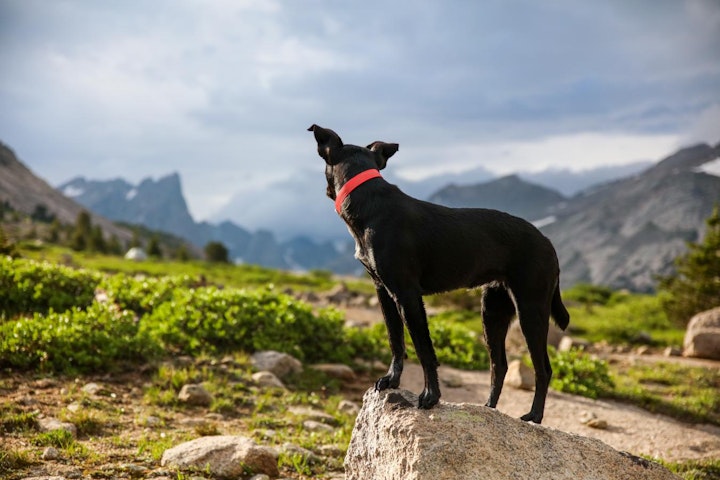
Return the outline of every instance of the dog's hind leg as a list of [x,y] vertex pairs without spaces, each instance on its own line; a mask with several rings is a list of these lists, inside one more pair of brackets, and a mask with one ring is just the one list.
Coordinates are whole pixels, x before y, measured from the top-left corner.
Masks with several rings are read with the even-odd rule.
[[505,343],[507,332],[511,321],[515,314],[515,306],[507,290],[502,286],[493,285],[483,288],[482,305],[482,313],[484,334],[491,361],[491,385],[490,394],[485,406],[495,408],[501,393],[505,376],[508,368]]
[[403,323],[394,300],[392,299],[383,285],[377,285],[376,290],[383,314],[386,326],[392,354],[392,360],[387,374],[376,381],[375,386],[375,390],[380,391],[390,388],[397,388],[400,382],[400,378],[403,370],[403,364],[406,353],[405,348]]
[[549,299],[546,303],[534,302],[528,303],[516,297],[520,325],[526,340],[535,372],[535,391],[531,411],[521,417],[522,420],[540,424],[543,417],[546,398],[552,374],[552,370],[547,351],[547,339],[549,324]]
[[437,404],[441,395],[439,385],[437,370],[439,364],[431,341],[423,299],[419,291],[411,290],[403,290],[395,296],[399,312],[408,329],[419,360],[423,368],[425,384],[424,390],[419,397],[418,408],[430,409]]

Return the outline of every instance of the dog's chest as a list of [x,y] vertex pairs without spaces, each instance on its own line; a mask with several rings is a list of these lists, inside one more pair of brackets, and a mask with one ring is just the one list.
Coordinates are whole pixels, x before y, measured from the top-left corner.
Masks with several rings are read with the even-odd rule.
[[359,261],[370,271],[375,271],[375,265],[373,251],[362,239],[361,237],[358,237],[350,226],[347,227],[349,231],[355,241],[355,248],[354,257]]

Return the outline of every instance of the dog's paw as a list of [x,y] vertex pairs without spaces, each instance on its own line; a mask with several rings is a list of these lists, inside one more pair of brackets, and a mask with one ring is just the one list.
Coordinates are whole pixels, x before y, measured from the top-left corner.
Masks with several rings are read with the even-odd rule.
[[420,394],[418,404],[418,408],[423,409],[429,409],[436,405],[439,402],[440,396],[439,392],[430,391],[426,389]]
[[391,375],[387,375],[378,379],[375,384],[375,391],[382,391],[388,389],[394,389],[399,387],[400,379],[397,377]]
[[538,414],[532,411],[531,411],[519,418],[521,419],[521,420],[538,424],[540,424],[542,420],[542,414]]

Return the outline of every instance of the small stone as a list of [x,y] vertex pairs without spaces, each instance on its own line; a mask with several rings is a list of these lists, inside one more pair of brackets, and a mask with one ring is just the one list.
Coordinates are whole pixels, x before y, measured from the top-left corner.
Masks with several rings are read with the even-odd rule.
[[283,378],[294,373],[299,373],[303,371],[302,363],[297,359],[288,354],[275,351],[263,351],[254,353],[251,357],[253,367],[258,371],[270,371],[279,378]]
[[68,411],[72,412],[73,413],[78,412],[81,408],[81,407],[80,403],[76,402],[72,402],[66,407]]
[[647,355],[651,353],[650,347],[649,347],[645,345],[639,347],[635,350],[635,354],[638,355]]
[[317,455],[311,451],[302,447],[289,443],[285,443],[281,448],[281,452],[290,457],[299,455],[307,462],[311,464],[320,463],[322,459]]
[[47,447],[43,452],[41,456],[42,460],[56,460],[60,458],[60,454],[59,450],[54,447]]
[[269,371],[260,371],[252,375],[252,380],[260,386],[267,387],[285,388],[285,385],[283,383],[276,375]]
[[213,399],[211,394],[200,384],[186,384],[181,389],[178,395],[178,400],[179,400],[190,405],[207,406],[211,404]]
[[297,416],[325,423],[331,425],[338,425],[337,420],[333,416],[322,411],[317,410],[310,408],[298,406],[292,406],[287,410],[291,413]]
[[250,480],[270,480],[270,478],[268,475],[264,474],[258,474],[251,477],[250,476]]
[[132,477],[145,477],[149,469],[144,466],[132,464],[121,464],[119,467],[120,470],[127,473]]
[[600,419],[592,419],[586,423],[586,425],[592,428],[599,429],[603,430],[608,428],[608,424],[606,420]]
[[321,445],[318,449],[320,454],[324,456],[331,457],[339,457],[343,456],[343,450],[339,447],[335,445]]
[[162,426],[163,423],[161,419],[158,417],[150,415],[146,417],[138,419],[136,423],[139,425],[152,428],[156,428]]
[[99,384],[92,382],[87,384],[82,387],[82,391],[88,394],[98,396],[109,396],[111,392],[106,388]]
[[359,405],[354,402],[347,400],[341,400],[338,405],[338,410],[343,413],[350,415],[357,415],[360,409]]
[[582,411],[580,415],[579,419],[581,423],[589,427],[599,429],[607,429],[608,425],[607,420],[599,419],[595,413],[586,411]]
[[590,345],[590,343],[584,340],[579,339],[571,337],[566,335],[562,337],[558,346],[558,351],[565,352],[563,351],[568,351],[574,348],[582,350],[586,350]]
[[463,386],[463,380],[461,375],[457,373],[453,372],[443,372],[441,376],[441,380],[444,385],[450,388],[459,388]]
[[682,351],[678,348],[669,346],[664,349],[663,354],[663,355],[667,357],[676,356],[680,356],[682,355]]
[[535,383],[535,378],[533,369],[524,364],[521,360],[513,360],[508,366],[508,370],[505,379],[504,384],[508,385],[517,389],[530,390],[534,389]]
[[316,364],[311,366],[312,369],[323,372],[330,377],[333,378],[344,381],[350,381],[354,380],[356,376],[354,372],[349,366],[342,364],[329,364]]
[[56,430],[65,430],[71,433],[74,438],[77,434],[77,429],[74,424],[61,421],[55,418],[49,417],[38,419],[39,430],[43,432],[48,432]]
[[335,430],[332,427],[324,423],[313,420],[305,420],[303,423],[303,428],[308,431],[313,432],[322,432],[331,433]]

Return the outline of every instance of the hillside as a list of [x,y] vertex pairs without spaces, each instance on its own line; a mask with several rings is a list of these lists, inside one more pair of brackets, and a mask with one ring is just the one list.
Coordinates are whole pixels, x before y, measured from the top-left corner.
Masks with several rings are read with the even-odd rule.
[[586,190],[569,200],[563,209],[557,211],[554,222],[543,227],[542,231],[554,242],[560,258],[563,285],[568,286],[581,281],[638,291],[652,291],[656,275],[670,273],[673,268],[673,258],[686,250],[686,242],[701,240],[704,229],[704,220],[711,214],[713,206],[720,203],[720,177],[706,172],[704,167],[720,157],[720,146],[697,145],[679,151],[638,175]]
[[[60,193],[20,162],[13,151],[6,145],[0,142],[0,202],[6,202],[14,209],[27,215],[31,215],[38,206],[43,206],[62,223],[69,224],[75,223],[78,215],[85,207]],[[120,240],[128,243],[132,238],[132,234],[129,230],[119,227],[105,217],[92,213],[92,223],[101,227],[106,236],[114,235]]]
[[549,216],[567,199],[557,191],[525,181],[516,175],[510,175],[487,182],[474,185],[449,185],[430,196],[429,201],[452,207],[476,207],[489,208],[504,211],[531,221],[535,221]]

